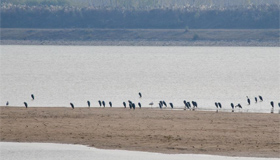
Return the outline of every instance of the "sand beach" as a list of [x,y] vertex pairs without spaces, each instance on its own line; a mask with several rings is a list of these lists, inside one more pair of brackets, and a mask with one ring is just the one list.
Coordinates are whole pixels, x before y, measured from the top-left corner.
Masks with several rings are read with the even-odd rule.
[[1,142],[43,142],[52,143],[81,144],[103,149],[132,150],[165,153],[184,153],[205,154],[234,156],[257,157],[269,157],[280,158],[280,131],[279,127],[280,121],[280,114],[232,112],[192,111],[175,110],[152,108],[145,108],[133,110],[121,108],[101,108],[97,107],[91,108],[77,108],[73,109],[66,107],[32,107],[28,108],[18,107],[0,107],[1,137]]

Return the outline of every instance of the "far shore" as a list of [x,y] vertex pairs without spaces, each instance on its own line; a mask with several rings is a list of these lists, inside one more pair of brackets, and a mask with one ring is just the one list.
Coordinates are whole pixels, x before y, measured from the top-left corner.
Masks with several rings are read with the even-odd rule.
[[110,149],[132,150],[165,153],[183,153],[206,154],[231,156],[260,157],[269,157],[280,158],[280,143],[279,134],[280,114],[256,113],[242,113],[222,112],[216,113],[211,111],[165,110],[145,108],[133,110],[121,108],[76,108],[74,109],[62,107],[33,107],[29,108],[17,107],[0,107],[1,137],[1,142],[39,142],[54,143],[77,144],[92,146],[97,148]]
[[191,29],[187,30],[181,29],[103,29],[89,28],[85,29],[81,28],[73,29],[51,29],[17,28],[1,28],[0,33],[1,37],[0,44],[3,45],[75,45],[98,46],[250,46],[273,47],[279,47],[280,45],[279,37],[280,37],[278,29]]

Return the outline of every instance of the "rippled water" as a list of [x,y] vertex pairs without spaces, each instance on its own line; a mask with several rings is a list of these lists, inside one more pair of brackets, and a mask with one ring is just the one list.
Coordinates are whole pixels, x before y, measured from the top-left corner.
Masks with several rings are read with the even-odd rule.
[[[230,110],[230,103],[240,103],[243,107],[243,111],[270,112],[270,101],[280,102],[280,55],[279,48],[275,47],[266,48],[262,47],[143,47],[73,46],[11,46],[1,45],[1,94],[0,105],[4,106],[7,100],[11,106],[23,106],[24,101],[28,102],[29,106],[63,106],[70,107],[69,103],[73,102],[75,106],[87,106],[86,100],[90,100],[94,107],[98,106],[98,100],[103,100],[107,103],[112,100],[113,107],[121,107],[123,101],[131,100],[135,102],[141,102],[143,106],[147,106],[152,101],[157,104],[159,100],[163,100],[174,103],[175,108],[183,107],[183,100],[196,100],[200,109],[215,110],[214,102],[218,101],[222,103],[224,109]],[[263,95],[264,101],[255,103],[253,97]],[[248,106],[246,96],[250,96],[252,105]],[[31,100],[30,94],[35,94],[35,101]],[[138,92],[142,93],[143,97],[139,99]]]
[[20,160],[24,159],[29,160],[51,160],[55,159],[64,160],[74,159],[93,160],[91,159],[98,160],[132,160],[130,159],[137,160],[184,160],[188,159],[195,160],[206,160],[204,159],[211,160],[265,160],[267,159],[276,160],[276,158],[262,158],[240,157],[232,157],[220,156],[206,155],[184,154],[167,154],[153,153],[132,151],[114,150],[105,150],[93,148],[88,147],[80,145],[57,144],[45,143],[22,143],[4,142],[0,142],[0,150],[1,148],[0,156],[2,159],[9,160]]

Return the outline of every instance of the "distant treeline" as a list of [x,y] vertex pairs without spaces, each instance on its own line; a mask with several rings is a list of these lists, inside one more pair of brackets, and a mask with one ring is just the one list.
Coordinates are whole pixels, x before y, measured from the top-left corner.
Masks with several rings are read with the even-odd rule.
[[129,8],[139,9],[148,8],[164,8],[168,7],[175,8],[173,7],[178,8],[186,6],[218,6],[222,7],[231,6],[242,6],[257,5],[255,6],[267,4],[271,5],[274,4],[279,5],[279,0],[3,0],[0,2],[4,3],[8,3],[26,5],[46,5],[75,6],[83,7],[88,6],[101,7],[124,8],[128,9]]
[[280,10],[278,5],[264,5],[245,7],[231,7],[227,8],[211,7],[194,7],[190,6],[183,8],[174,8],[150,9],[136,10],[132,9],[110,8],[87,7],[53,6],[39,5],[33,6],[6,4],[1,4],[1,28],[142,28],[175,29],[179,28],[194,29],[246,29],[254,29],[279,28],[279,12]]

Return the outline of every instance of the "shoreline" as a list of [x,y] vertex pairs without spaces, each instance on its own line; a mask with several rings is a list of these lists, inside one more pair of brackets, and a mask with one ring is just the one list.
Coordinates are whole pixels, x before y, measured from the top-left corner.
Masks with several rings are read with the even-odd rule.
[[71,45],[94,46],[245,46],[278,47],[280,46],[279,35],[279,29],[191,29],[187,31],[183,29],[101,29],[91,28],[85,29],[81,28],[73,29],[49,29],[27,28],[1,28],[0,33],[1,37],[0,44],[3,45]]
[[20,107],[0,107],[1,121],[1,142],[43,142],[48,143],[79,144],[102,149],[109,149],[128,150],[175,154],[186,153],[249,157],[264,157],[279,158],[280,154],[279,123],[280,123],[279,114],[252,113],[211,112],[199,111],[178,111],[153,109],[145,108],[133,110],[120,108],[75,108],[75,109],[60,107],[56,108],[36,107],[27,109]]
[[80,41],[58,40],[52,40],[54,41],[48,40],[0,40],[0,45],[45,45],[66,46],[183,46],[206,46],[211,46],[220,47],[218,46],[227,47],[280,47],[280,43],[279,42],[271,41],[264,42],[256,41],[159,41],[137,40],[127,41],[123,40],[119,41],[109,41],[111,40],[103,41]]

